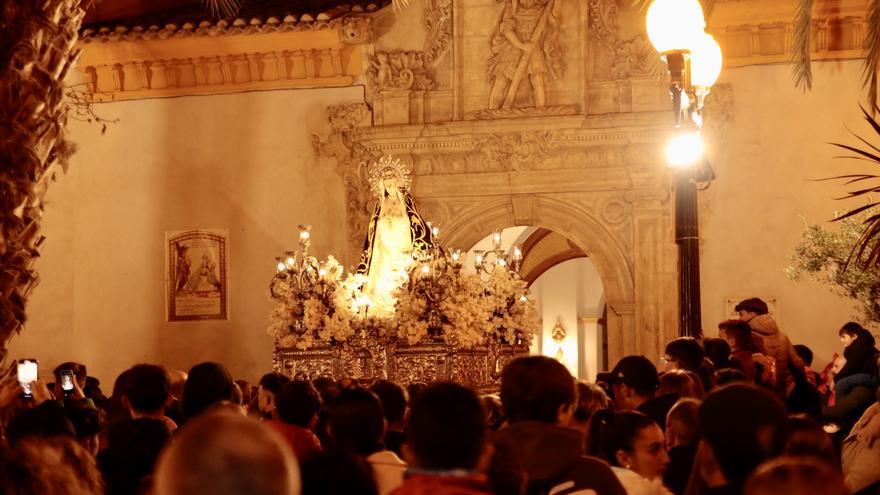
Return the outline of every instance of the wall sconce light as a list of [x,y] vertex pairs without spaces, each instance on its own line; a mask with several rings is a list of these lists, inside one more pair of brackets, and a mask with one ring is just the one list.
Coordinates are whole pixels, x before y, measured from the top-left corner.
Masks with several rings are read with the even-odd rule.
[[554,358],[561,362],[563,361],[565,357],[562,345],[567,335],[566,331],[562,325],[560,320],[558,319],[551,333],[551,337],[557,345],[557,351]]

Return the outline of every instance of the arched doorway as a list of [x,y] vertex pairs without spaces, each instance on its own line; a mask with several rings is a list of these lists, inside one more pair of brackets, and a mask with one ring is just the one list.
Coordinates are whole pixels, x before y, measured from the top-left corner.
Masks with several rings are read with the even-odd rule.
[[[584,252],[564,236],[544,228],[519,226],[499,230],[501,249],[510,254],[518,247],[522,253],[521,276],[530,284],[530,296],[537,301],[541,326],[531,348],[531,353],[554,357],[567,366],[573,375],[581,379],[595,380],[596,373],[607,368],[607,351],[605,325],[602,316],[606,309],[604,285],[594,265]],[[473,270],[476,253],[494,249],[493,234],[489,234],[467,250],[465,270]]]

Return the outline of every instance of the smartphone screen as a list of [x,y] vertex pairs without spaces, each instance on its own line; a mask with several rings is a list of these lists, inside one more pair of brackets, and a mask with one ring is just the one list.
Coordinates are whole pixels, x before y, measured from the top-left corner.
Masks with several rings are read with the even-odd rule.
[[38,364],[36,360],[32,359],[23,359],[18,362],[17,369],[17,374],[19,382],[23,388],[25,397],[32,397],[31,388],[31,383],[37,380],[38,376]]
[[61,375],[61,386],[64,391],[72,391],[74,387],[73,384],[73,380],[72,373],[68,371],[64,371]]

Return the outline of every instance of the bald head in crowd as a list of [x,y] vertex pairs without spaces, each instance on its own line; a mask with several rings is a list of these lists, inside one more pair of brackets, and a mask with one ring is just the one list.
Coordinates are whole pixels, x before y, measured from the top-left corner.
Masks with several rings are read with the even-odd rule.
[[160,458],[155,481],[155,494],[160,495],[193,495],[209,493],[215,495],[300,495],[300,478],[296,460],[276,434],[255,420],[240,415],[222,411],[213,411],[205,414],[186,425]]

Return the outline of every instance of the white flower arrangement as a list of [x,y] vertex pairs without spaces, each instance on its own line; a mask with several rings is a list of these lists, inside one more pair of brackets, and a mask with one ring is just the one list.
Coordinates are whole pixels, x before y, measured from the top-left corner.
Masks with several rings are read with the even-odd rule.
[[441,341],[458,348],[471,348],[482,345],[530,343],[538,324],[536,303],[527,297],[527,284],[515,274],[505,269],[496,269],[490,274],[476,275],[450,269],[449,280],[435,293],[433,303],[412,279],[396,292],[397,301],[395,315],[390,318],[368,317],[369,299],[361,292],[367,278],[361,274],[350,274],[342,280],[342,267],[332,257],[322,264],[321,282],[310,290],[302,291],[296,289],[291,279],[277,278],[273,284],[273,297],[277,303],[271,314],[268,332],[282,347],[304,349],[325,345],[346,344],[357,338],[373,339],[383,346],[395,341],[413,344]]

